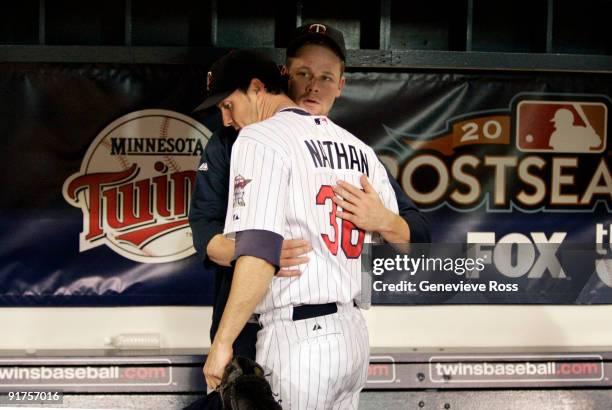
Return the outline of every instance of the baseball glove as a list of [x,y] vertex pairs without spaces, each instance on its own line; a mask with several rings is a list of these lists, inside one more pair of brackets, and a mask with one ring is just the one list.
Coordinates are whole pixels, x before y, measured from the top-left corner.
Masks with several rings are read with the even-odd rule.
[[232,359],[225,369],[224,374],[218,389],[225,410],[282,410],[280,404],[275,400],[270,386],[264,375],[264,370],[259,364],[248,358],[237,356]]

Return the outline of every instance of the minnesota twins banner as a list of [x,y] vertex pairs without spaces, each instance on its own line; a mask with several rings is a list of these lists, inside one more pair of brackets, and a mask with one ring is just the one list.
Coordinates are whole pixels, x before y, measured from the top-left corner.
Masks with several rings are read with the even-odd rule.
[[[417,290],[385,299],[371,286],[373,303],[612,303],[612,160],[608,127],[612,100],[612,76],[573,74],[420,72],[348,73],[347,84],[331,118],[373,147],[409,196],[431,221],[433,245],[422,252],[412,249],[414,259],[472,257],[474,265],[446,278],[417,270],[391,278],[392,269],[385,269],[370,279],[381,284],[413,283]],[[196,118],[190,113],[202,100],[206,78],[205,67],[142,65],[137,66],[1,64],[0,73],[3,148],[0,154],[2,190],[0,201],[0,306],[41,306],[206,304],[211,302],[212,279],[193,250],[187,217],[192,188],[202,152],[214,129],[219,126],[218,118]],[[372,251],[369,261],[398,258],[397,250],[386,248]],[[418,288],[422,281],[434,286],[434,292]],[[493,282],[501,287],[478,291],[481,283],[489,286]]]
[[4,305],[128,305],[207,304],[212,296],[212,279],[195,256],[187,218],[191,193],[200,157],[211,133],[207,126],[187,115],[201,100],[205,84],[204,68],[186,66],[4,65],[0,66],[3,122],[2,181],[0,248],[0,302]]

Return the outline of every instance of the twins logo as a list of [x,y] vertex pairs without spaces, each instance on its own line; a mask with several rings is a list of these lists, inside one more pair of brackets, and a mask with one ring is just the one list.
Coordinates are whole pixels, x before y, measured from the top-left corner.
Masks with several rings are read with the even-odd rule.
[[129,259],[144,263],[160,263],[180,260],[195,253],[192,243],[191,232],[188,222],[189,205],[199,159],[211,134],[209,130],[194,119],[173,111],[161,110],[143,110],[130,113],[119,118],[102,130],[90,145],[83,159],[80,170],[65,181],[63,187],[63,196],[68,203],[83,210],[83,230],[80,235],[79,248],[81,252],[106,244],[117,253]]
[[241,175],[239,175],[234,178],[234,197],[233,206],[234,208],[239,207],[243,207],[246,205],[244,199],[244,189],[251,181],[251,179],[246,179]]
[[309,33],[325,34],[327,30],[327,28],[325,25],[321,24],[318,24],[314,23],[316,24],[311,24],[308,29]]

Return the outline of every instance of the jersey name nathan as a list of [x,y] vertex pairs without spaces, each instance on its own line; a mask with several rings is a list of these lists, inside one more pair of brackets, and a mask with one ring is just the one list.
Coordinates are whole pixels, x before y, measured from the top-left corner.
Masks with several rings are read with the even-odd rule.
[[306,304],[349,303],[359,299],[361,291],[361,255],[364,242],[371,242],[371,234],[336,216],[340,209],[332,200],[334,193],[332,188],[340,179],[360,187],[359,177],[365,173],[387,208],[397,213],[398,209],[396,198],[386,172],[372,149],[350,133],[336,125],[328,117],[312,116],[298,109],[285,109],[267,120],[242,128],[232,150],[228,211],[226,216],[225,235],[231,238],[237,232],[247,230],[265,230],[279,234],[285,239],[305,239],[312,244],[313,249],[309,254],[309,262],[299,267],[303,275],[289,278],[275,276],[265,297],[256,309],[256,313],[264,313],[276,308]]

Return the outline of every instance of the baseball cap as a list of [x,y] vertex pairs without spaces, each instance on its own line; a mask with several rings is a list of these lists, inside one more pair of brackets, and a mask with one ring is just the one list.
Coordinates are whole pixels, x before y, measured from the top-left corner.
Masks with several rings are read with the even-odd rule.
[[282,86],[283,82],[283,78],[278,67],[274,61],[264,54],[253,50],[234,50],[225,55],[213,63],[210,70],[207,74],[207,98],[193,111],[200,111],[205,110],[216,105],[231,94],[238,89],[246,89],[253,78],[257,78],[267,86]]
[[295,29],[289,41],[287,49],[287,57],[294,57],[299,49],[304,45],[309,43],[318,44],[325,44],[339,56],[344,63],[346,60],[346,51],[344,39],[342,32],[329,25],[318,23],[310,23],[301,26]]

